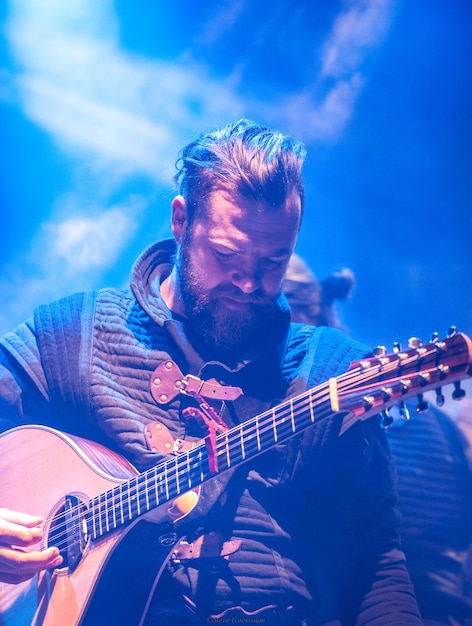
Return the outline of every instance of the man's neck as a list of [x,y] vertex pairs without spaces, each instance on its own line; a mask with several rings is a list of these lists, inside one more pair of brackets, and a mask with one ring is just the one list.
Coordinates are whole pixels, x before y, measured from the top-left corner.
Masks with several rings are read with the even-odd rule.
[[169,310],[181,316],[185,316],[182,304],[175,267],[174,267],[168,277],[160,284],[160,292],[163,299]]

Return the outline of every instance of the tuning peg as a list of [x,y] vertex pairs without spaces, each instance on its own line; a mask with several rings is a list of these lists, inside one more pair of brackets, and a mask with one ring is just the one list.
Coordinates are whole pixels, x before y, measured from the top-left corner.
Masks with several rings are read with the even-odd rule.
[[414,349],[415,349],[419,348],[423,346],[423,342],[419,338],[415,337],[411,337],[408,341],[408,347]]
[[456,335],[457,333],[457,327],[453,325],[448,329],[448,337],[452,337]]
[[401,353],[402,349],[401,344],[400,342],[394,342],[393,345],[393,351],[396,355],[397,354]]
[[387,354],[387,350],[385,346],[377,346],[373,351],[373,355],[377,357],[382,357],[386,355]]
[[399,402],[399,411],[400,415],[403,420],[408,421],[410,420],[410,413],[404,401]]
[[456,381],[455,383],[454,381],[454,390],[452,394],[453,401],[454,400],[460,400],[465,397],[466,393],[461,387],[461,385],[460,381]]
[[394,419],[393,418],[389,413],[388,409],[386,409],[380,412],[381,419],[380,423],[382,428],[386,430],[390,428],[390,427],[393,423]]
[[439,340],[439,333],[435,331],[435,332],[432,333],[431,338],[431,343],[437,343]]
[[443,406],[445,402],[445,398],[440,387],[439,387],[435,389],[436,397],[436,404],[438,407],[442,407]]
[[416,407],[416,412],[418,413],[422,413],[429,409],[429,402],[425,400],[424,399],[423,394],[419,394],[417,397],[418,403]]

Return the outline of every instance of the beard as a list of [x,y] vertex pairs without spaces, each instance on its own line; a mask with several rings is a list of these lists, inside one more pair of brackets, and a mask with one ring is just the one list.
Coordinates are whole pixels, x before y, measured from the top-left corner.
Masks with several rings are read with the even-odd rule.
[[[248,358],[271,346],[275,337],[279,338],[279,333],[275,331],[279,326],[281,312],[276,298],[269,298],[259,291],[247,295],[231,284],[220,285],[209,291],[205,291],[202,284],[205,271],[195,266],[192,260],[190,240],[191,234],[186,234],[175,262],[182,301],[186,312],[188,326],[196,339],[210,355],[225,359],[234,360],[244,357]],[[234,311],[221,304],[221,298],[227,298],[248,304],[245,311]]]

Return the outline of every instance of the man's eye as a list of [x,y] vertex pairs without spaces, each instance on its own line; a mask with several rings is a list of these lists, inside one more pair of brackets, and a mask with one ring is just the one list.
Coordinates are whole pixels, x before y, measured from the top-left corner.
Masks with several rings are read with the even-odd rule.
[[271,259],[269,258],[264,260],[264,263],[267,268],[272,269],[277,269],[282,267],[286,261],[286,259]]
[[215,255],[220,261],[225,262],[235,258],[236,254],[235,252],[223,252],[218,250],[214,250]]

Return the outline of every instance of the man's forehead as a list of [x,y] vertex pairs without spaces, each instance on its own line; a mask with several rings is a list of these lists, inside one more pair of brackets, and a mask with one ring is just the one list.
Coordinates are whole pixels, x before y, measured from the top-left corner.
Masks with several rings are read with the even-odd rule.
[[212,243],[247,251],[251,247],[257,248],[258,253],[273,255],[289,253],[293,250],[298,233],[300,221],[300,200],[296,198],[283,206],[276,209],[262,205],[255,200],[235,199],[228,194],[215,194],[208,206],[208,210],[194,223],[194,229]]
[[207,221],[216,223],[229,220],[242,223],[258,223],[269,222],[272,220],[282,220],[288,223],[300,222],[301,218],[301,201],[299,193],[295,190],[290,193],[283,204],[278,207],[269,206],[266,202],[251,198],[246,198],[229,192],[224,190],[217,190],[208,195],[205,210],[200,217],[201,221]]

